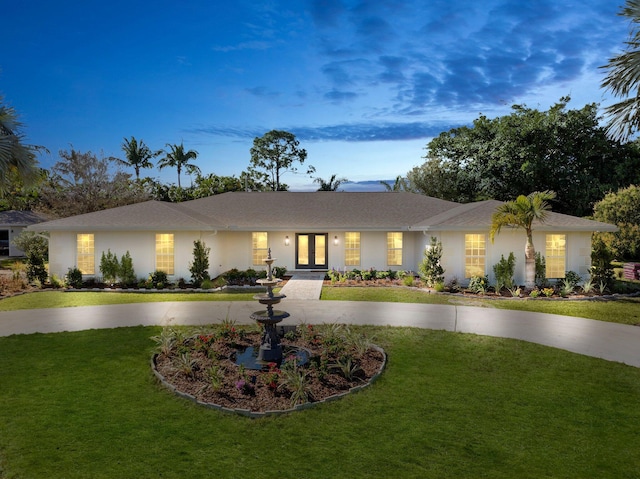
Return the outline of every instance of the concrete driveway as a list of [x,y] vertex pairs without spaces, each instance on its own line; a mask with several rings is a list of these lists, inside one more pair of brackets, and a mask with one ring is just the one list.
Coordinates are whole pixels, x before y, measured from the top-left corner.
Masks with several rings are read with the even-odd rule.
[[[278,306],[292,315],[281,324],[295,324],[302,322],[313,324],[336,322],[365,325],[407,326],[517,339],[558,348],[577,353],[640,367],[640,327],[573,317],[477,307],[445,305],[306,300],[287,299]],[[169,302],[31,310],[0,312],[0,336],[134,326],[139,325],[197,325],[217,322],[228,317],[243,325],[251,323],[250,314],[261,308],[255,301],[245,302]]]

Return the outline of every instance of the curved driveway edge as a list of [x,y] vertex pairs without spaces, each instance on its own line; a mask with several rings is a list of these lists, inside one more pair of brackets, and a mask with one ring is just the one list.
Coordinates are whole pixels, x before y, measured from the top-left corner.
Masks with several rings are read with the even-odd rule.
[[[296,324],[300,322],[315,324],[338,322],[352,324],[386,326],[406,326],[524,340],[581,354],[640,367],[640,327],[573,317],[479,307],[404,303],[389,303],[305,300],[288,300],[280,306],[292,315],[281,324]],[[228,317],[242,324],[251,324],[250,314],[261,307],[255,302],[163,302],[117,305],[28,310],[0,312],[0,336],[136,326],[169,325],[200,325],[218,322]]]

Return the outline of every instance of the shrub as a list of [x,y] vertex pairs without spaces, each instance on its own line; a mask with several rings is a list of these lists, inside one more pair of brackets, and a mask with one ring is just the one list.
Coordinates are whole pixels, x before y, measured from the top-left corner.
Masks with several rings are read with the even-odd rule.
[[487,276],[474,276],[470,278],[470,282],[468,288],[471,291],[478,294],[485,294],[489,286],[489,282]]
[[559,286],[559,292],[562,297],[566,297],[574,292],[575,285],[569,280],[565,278]]
[[280,279],[284,277],[286,273],[286,267],[273,267],[273,273],[272,273],[276,278],[280,278]]
[[209,265],[209,258],[210,248],[206,246],[204,242],[199,240],[194,241],[193,257],[193,261],[190,265],[189,270],[190,271],[193,284],[197,287],[201,286],[202,282],[211,278],[208,271]]
[[414,286],[414,276],[412,275],[407,275],[403,277],[402,281],[404,285],[410,287]]
[[436,283],[444,282],[444,270],[440,263],[442,256],[442,244],[435,237],[431,237],[431,244],[425,249],[423,259],[419,266],[419,274],[421,279],[430,287],[433,287]]
[[60,288],[63,286],[63,282],[62,281],[56,274],[52,275],[50,279],[50,283],[53,288]]
[[34,249],[29,251],[26,258],[27,262],[27,268],[26,272],[28,281],[31,282],[38,281],[41,285],[45,283],[47,279],[48,275],[45,265],[44,258],[39,251]]
[[242,274],[237,268],[233,268],[222,274],[222,276],[227,283],[232,285],[237,284],[239,284]]
[[535,256],[535,283],[538,287],[543,288],[546,284],[546,260],[544,256],[542,256],[540,252],[537,252]]
[[44,261],[48,261],[48,240],[40,234],[29,231],[23,231],[12,240],[13,244],[24,252],[26,257],[30,252],[34,252],[40,255]]
[[378,271],[376,274],[376,279],[382,280],[389,279],[389,271]]
[[555,290],[552,288],[543,288],[542,292],[546,297],[550,297],[554,294]]
[[100,264],[99,268],[105,282],[108,283],[115,283],[119,274],[119,270],[120,268],[118,259],[116,255],[110,252],[110,248],[107,253],[102,252]]
[[162,289],[168,285],[168,277],[167,273],[161,270],[157,270],[150,274],[149,281],[152,287],[156,289]]
[[510,289],[514,287],[513,275],[514,277],[515,266],[516,260],[513,252],[510,252],[507,260],[501,254],[501,260],[493,266],[493,269],[496,280],[496,284],[495,288],[497,293],[501,291],[503,287]]
[[567,271],[565,275],[564,281],[561,283],[563,284],[567,283],[573,287],[574,288],[578,286],[582,279],[580,275],[577,273],[573,271]]
[[455,276],[447,283],[446,287],[452,292],[459,292],[460,290],[460,285],[458,280]]
[[594,283],[601,285],[600,290],[603,291],[607,289],[611,290],[614,282],[614,272],[611,264],[612,256],[604,241],[599,236],[594,236],[592,245],[591,262],[591,278]]
[[203,289],[213,289],[214,287],[213,283],[210,279],[207,279],[203,280],[200,286]]
[[120,281],[123,285],[128,287],[133,286],[137,283],[137,279],[133,265],[132,259],[128,250],[121,258],[119,270],[118,274]]
[[66,275],[66,281],[67,285],[77,289],[81,288],[83,284],[83,280],[82,273],[77,267],[69,268],[69,269]]

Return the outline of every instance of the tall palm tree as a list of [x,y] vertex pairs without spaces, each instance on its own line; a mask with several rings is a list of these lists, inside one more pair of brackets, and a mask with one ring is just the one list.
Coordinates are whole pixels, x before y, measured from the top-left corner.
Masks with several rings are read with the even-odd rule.
[[619,14],[629,19],[631,27],[629,38],[625,43],[626,47],[625,51],[609,59],[608,63],[602,67],[609,71],[603,81],[601,86],[612,93],[615,97],[624,99],[604,109],[609,119],[608,131],[614,138],[624,141],[640,128],[640,0],[626,0],[626,4]]
[[170,148],[170,152],[167,152],[165,157],[160,159],[158,163],[159,170],[168,167],[174,167],[177,169],[178,177],[178,187],[181,187],[180,178],[183,167],[189,171],[196,171],[193,169],[198,167],[188,161],[197,158],[198,152],[193,150],[189,150],[185,152],[182,142],[180,145],[167,144],[166,146]]
[[23,144],[23,137],[18,131],[22,124],[18,121],[16,112],[13,108],[2,105],[2,99],[0,96],[0,193],[6,191],[11,185],[11,178],[17,174],[25,186],[31,184],[36,181],[40,174],[34,152],[43,148]]
[[138,141],[132,136],[130,140],[125,138],[122,147],[126,157],[126,161],[116,157],[116,161],[126,166],[133,167],[135,171],[136,180],[139,180],[140,176],[140,169],[145,168],[151,168],[155,165],[150,161],[153,158],[158,156],[164,152],[160,150],[152,152],[148,146],[144,144],[143,140]]
[[493,243],[495,235],[499,233],[502,227],[519,227],[524,229],[526,233],[525,258],[525,286],[529,288],[533,288],[535,284],[535,248],[533,244],[533,223],[536,219],[540,222],[544,222],[551,207],[548,201],[553,200],[556,196],[555,192],[547,190],[542,192],[534,192],[526,196],[520,195],[516,200],[510,201],[498,206],[492,217],[492,223],[490,233],[490,238]]
[[333,174],[327,183],[323,178],[319,177],[314,178],[314,183],[318,183],[320,186],[317,191],[337,191],[341,184],[345,183],[349,181],[347,178],[336,178],[337,174]]

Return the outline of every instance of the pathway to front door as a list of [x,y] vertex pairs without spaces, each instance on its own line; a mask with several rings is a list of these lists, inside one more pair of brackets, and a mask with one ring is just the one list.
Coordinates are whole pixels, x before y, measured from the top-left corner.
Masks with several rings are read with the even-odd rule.
[[[303,300],[319,300],[325,275],[325,272],[294,272],[292,276],[283,287],[281,291],[288,299]],[[281,305],[282,309],[286,310],[286,298]]]

